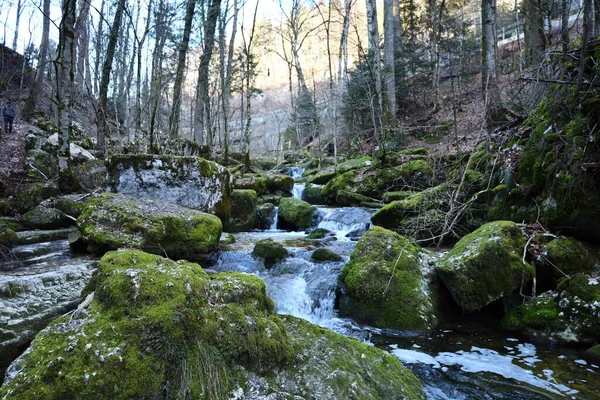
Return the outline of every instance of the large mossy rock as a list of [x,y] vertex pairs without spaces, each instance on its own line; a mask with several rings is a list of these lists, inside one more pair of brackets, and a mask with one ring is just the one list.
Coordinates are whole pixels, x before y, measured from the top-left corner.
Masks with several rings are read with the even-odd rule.
[[270,267],[277,262],[288,256],[288,251],[283,245],[269,238],[257,241],[253,250],[252,254],[259,257],[263,259],[266,267]]
[[64,227],[67,218],[63,212],[55,208],[41,206],[37,206],[23,215],[23,222],[27,227],[35,229],[54,229]]
[[557,290],[547,292],[534,298],[533,300],[521,305],[507,314],[502,321],[503,326],[527,335],[538,340],[563,343],[598,343],[600,339],[600,282],[597,277],[583,274],[578,274],[560,281]]
[[393,201],[380,209],[372,215],[371,220],[373,224],[392,230],[416,240],[425,241],[438,237],[444,229],[445,215],[448,208],[452,188],[446,184],[443,184],[418,192],[412,194],[401,200]]
[[16,195],[15,204],[18,211],[22,214],[32,209],[38,205],[43,201],[52,197],[61,194],[57,184],[53,182],[49,182],[47,183],[38,183],[27,185],[20,189]]
[[317,208],[304,201],[292,198],[284,198],[280,200],[278,218],[278,228],[293,230],[306,229],[310,228],[314,214]]
[[574,238],[558,238],[552,240],[543,247],[541,255],[542,257],[542,265],[551,270],[555,278],[561,278],[567,275],[572,275],[578,273],[592,274],[600,272],[600,249],[595,246],[588,245]]
[[386,191],[394,190],[398,190],[405,187],[420,189],[426,188],[431,182],[433,171],[430,165],[425,160],[414,160],[398,166],[386,168],[371,168],[352,170],[341,174],[330,181],[323,187],[321,194],[326,201],[333,204],[337,204],[338,192],[342,190],[377,199],[381,199]]
[[257,226],[257,193],[253,190],[241,190],[237,189],[232,191],[231,199],[232,205],[232,209],[230,217],[225,220],[224,227],[227,232],[236,232],[249,231],[255,229]]
[[321,185],[316,185],[308,183],[305,187],[304,191],[302,193],[302,200],[314,205],[321,205],[325,203],[324,199],[321,195],[322,187]]
[[321,171],[312,178],[310,179],[311,183],[320,185],[328,183],[328,182],[339,174],[343,174],[349,171],[361,168],[367,168],[373,166],[373,158],[366,156],[346,161],[335,166],[331,166]]
[[343,286],[340,302],[340,313],[381,328],[422,331],[431,328],[436,322],[433,299],[429,287],[428,269],[425,251],[411,244],[406,238],[391,231],[378,227],[374,227],[362,236],[351,255],[350,260],[344,267],[340,276],[340,281]]
[[452,249],[437,260],[437,272],[458,305],[468,312],[479,310],[501,298],[510,296],[514,290],[526,285],[535,274],[534,268],[521,259],[526,242],[522,230],[516,223],[508,221],[496,221],[488,223],[461,239]]
[[105,193],[89,201],[86,209],[76,221],[90,252],[101,254],[107,251],[122,248],[136,248],[159,254],[167,254],[170,258],[196,260],[200,259],[217,248],[222,231],[221,220],[212,215],[170,203],[154,200],[136,198],[119,194]]
[[18,237],[16,232],[8,227],[6,224],[0,222],[0,246],[5,246],[3,247],[11,248],[18,243]]
[[207,274],[199,265],[181,261],[176,262],[139,251],[110,252],[102,258],[98,271],[85,293],[95,293],[89,307],[58,319],[38,335],[28,351],[11,365],[0,396],[7,399],[59,399],[72,398],[139,399],[178,398],[181,394],[193,399],[325,398],[330,399],[369,398],[392,399],[424,399],[423,389],[417,379],[394,357],[380,350],[292,317],[280,317],[275,314],[273,302],[266,296],[264,282],[255,276],[236,273]]
[[188,157],[161,155],[134,154],[132,155],[116,155],[109,158],[106,163],[108,175],[108,188],[112,192],[144,198],[166,201],[186,207],[215,214],[224,219],[230,215],[231,210],[230,187],[229,183],[230,179],[228,170],[222,166],[211,161],[196,157]]
[[73,167],[73,176],[78,186],[85,191],[90,192],[98,189],[105,190],[107,185],[107,169],[103,160],[93,160]]

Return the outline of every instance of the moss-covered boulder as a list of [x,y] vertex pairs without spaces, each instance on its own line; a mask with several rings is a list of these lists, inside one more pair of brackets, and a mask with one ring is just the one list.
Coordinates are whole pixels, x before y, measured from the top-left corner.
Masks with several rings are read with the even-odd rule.
[[236,177],[232,186],[236,189],[244,189],[253,190],[260,195],[264,194],[268,192],[267,187],[267,179],[260,175],[254,174],[244,174],[244,175]]
[[310,181],[311,183],[320,185],[327,184],[328,182],[339,174],[343,174],[349,171],[361,168],[370,168],[373,164],[373,158],[366,156],[353,159],[349,160],[339,164],[336,166],[331,166],[321,171],[313,177]]
[[580,273],[590,274],[600,272],[600,249],[595,246],[588,245],[574,238],[558,238],[552,240],[543,247],[541,254],[541,263],[545,269],[551,271],[555,278],[561,278],[565,276]]
[[270,229],[276,222],[275,219],[277,216],[275,212],[275,206],[271,203],[264,203],[257,207],[258,221],[258,228],[264,230]]
[[0,245],[4,247],[11,248],[16,245],[18,241],[18,237],[16,232],[11,229],[6,225],[0,222]]
[[409,198],[415,194],[415,192],[409,191],[392,191],[384,193],[382,199],[384,203],[390,203],[394,201],[404,200]]
[[266,174],[266,184],[268,192],[291,192],[294,184],[294,179],[290,176],[286,175],[272,174]]
[[314,251],[311,256],[311,260],[312,260],[316,262],[334,262],[341,261],[342,257],[334,252],[330,250],[325,248],[321,248]]
[[122,248],[138,248],[154,253],[167,254],[170,258],[196,260],[200,259],[217,248],[222,231],[221,221],[215,216],[162,201],[135,198],[124,195],[105,193],[89,201],[86,209],[76,221],[90,252],[101,254],[107,251]]
[[562,343],[597,343],[600,339],[600,282],[597,277],[583,274],[578,274],[568,278],[561,279],[556,291],[550,291],[536,297],[532,300],[521,305],[507,314],[502,321],[503,326],[509,329],[517,331],[539,340]]
[[469,312],[479,310],[504,296],[509,297],[515,289],[525,286],[535,274],[534,267],[522,261],[522,256],[525,245],[525,239],[522,230],[516,223],[508,221],[496,221],[485,224],[475,231],[461,239],[452,249],[437,260],[436,265],[438,274],[459,306]]
[[310,231],[310,232],[306,237],[306,239],[322,239],[329,235],[333,233],[327,229],[323,228],[317,228]]
[[57,209],[61,211],[65,214],[75,218],[79,217],[85,208],[86,206],[86,202],[89,196],[88,195],[74,194],[72,195],[65,195],[57,198],[51,202],[52,207]]
[[265,398],[318,398],[338,399],[359,398],[424,399],[423,389],[417,379],[394,357],[380,350],[292,317],[280,317],[275,314],[273,302],[266,296],[264,283],[257,276],[236,273],[208,274],[196,264],[173,261],[139,251],[118,251],[104,255],[96,274],[85,292],[94,294],[88,307],[58,319],[38,335],[28,351],[12,364],[0,394],[5,399],[22,399],[109,398],[114,400],[137,398],[178,398],[182,393],[194,399]]
[[63,227],[66,221],[66,217],[63,212],[55,208],[49,208],[41,206],[38,206],[23,215],[23,223],[30,228],[39,229],[53,229]]
[[33,179],[46,180],[57,178],[59,172],[58,157],[55,155],[43,150],[33,149],[26,153],[25,160],[25,164],[27,168],[27,173],[29,177]]
[[215,214],[224,219],[230,215],[231,209],[229,174],[228,170],[219,164],[201,158],[161,155],[133,154],[131,155],[116,155],[109,158],[106,163],[107,168],[108,188],[112,192],[144,198],[166,201],[186,207]]
[[78,186],[85,191],[90,192],[98,189],[105,190],[107,186],[107,169],[103,160],[92,160],[73,167],[72,169],[75,181],[76,181]]
[[304,190],[302,193],[302,200],[314,205],[321,205],[326,203],[321,195],[322,187],[323,186],[307,183]]
[[266,267],[269,267],[288,256],[288,252],[286,248],[280,243],[276,242],[269,238],[257,241],[253,250],[252,254],[259,257],[263,259]]
[[381,199],[386,191],[399,190],[408,186],[418,189],[422,189],[428,187],[432,179],[433,171],[430,165],[425,160],[413,160],[398,166],[386,168],[370,168],[351,170],[340,175],[328,182],[323,188],[321,194],[325,200],[336,205],[337,203],[338,192],[342,190],[377,199]]
[[59,195],[60,191],[57,184],[53,182],[47,183],[38,183],[27,185],[19,189],[15,199],[15,205],[18,211],[22,214],[32,209],[38,205],[44,200]]
[[374,227],[361,237],[351,255],[350,260],[344,267],[340,275],[340,282],[343,288],[340,300],[340,313],[381,328],[422,331],[431,328],[436,322],[433,299],[429,286],[428,265],[426,261],[427,256],[423,250],[410,243],[406,238],[386,229]]
[[255,190],[241,190],[237,189],[232,191],[231,199],[232,205],[232,209],[230,217],[224,221],[224,229],[229,232],[236,232],[249,231],[255,229],[257,226],[257,196]]
[[282,198],[279,205],[278,222],[278,228],[291,230],[308,229],[312,224],[313,216],[317,208],[308,203],[298,199],[290,198]]

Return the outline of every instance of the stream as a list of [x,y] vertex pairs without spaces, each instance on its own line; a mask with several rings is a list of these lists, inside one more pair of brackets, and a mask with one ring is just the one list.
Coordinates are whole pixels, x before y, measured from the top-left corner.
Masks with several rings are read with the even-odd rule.
[[[402,361],[423,383],[428,399],[600,399],[599,366],[583,359],[582,352],[573,348],[543,345],[511,335],[499,329],[499,322],[481,317],[456,316],[451,323],[443,323],[431,332],[420,336],[392,330],[384,330],[359,324],[351,319],[339,317],[335,307],[335,300],[338,276],[356,244],[356,239],[369,228],[372,210],[352,207],[336,208],[318,207],[320,219],[318,227],[331,230],[333,234],[318,243],[342,256],[342,262],[313,263],[310,256],[318,245],[306,239],[306,232],[288,232],[275,229],[276,223],[268,230],[234,234],[236,241],[223,249],[209,268],[219,271],[238,271],[257,275],[266,282],[267,292],[275,303],[277,313],[295,316],[388,351]],[[260,259],[255,259],[251,254],[255,242],[268,237],[281,243],[290,251],[290,256],[267,270]],[[301,198],[304,184],[296,184],[293,191],[294,197]]]

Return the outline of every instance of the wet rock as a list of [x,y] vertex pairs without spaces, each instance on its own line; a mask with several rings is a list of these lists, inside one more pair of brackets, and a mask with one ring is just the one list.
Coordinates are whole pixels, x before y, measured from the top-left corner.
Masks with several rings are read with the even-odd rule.
[[597,277],[583,274],[577,274],[571,277],[562,279],[559,283],[557,290],[544,293],[521,305],[507,314],[502,321],[503,326],[539,340],[557,343],[583,343],[592,344],[600,341],[600,282]]
[[67,218],[63,212],[55,208],[47,208],[42,206],[38,206],[23,215],[23,223],[30,228],[41,229],[56,229],[64,226]]
[[224,219],[230,215],[231,209],[229,178],[229,173],[222,165],[196,157],[186,157],[161,155],[135,154],[111,156],[107,161],[108,185],[110,191],[127,195],[170,202],[189,208],[215,214]]
[[266,267],[269,267],[288,256],[288,251],[282,244],[275,242],[271,239],[264,239],[256,242],[255,246],[252,253],[254,255],[263,258]]
[[291,192],[294,184],[294,180],[291,176],[274,174],[266,174],[266,184],[268,192],[272,193],[277,192]]
[[311,260],[318,262],[327,262],[334,261],[332,262],[341,261],[342,257],[334,252],[330,250],[325,248],[321,248],[314,251],[311,256]]
[[47,230],[21,231],[17,233],[19,245],[31,244],[54,241],[63,239],[67,239],[69,235],[73,232],[77,230],[76,228],[61,228],[63,229]]
[[436,322],[433,299],[429,286],[431,268],[429,267],[427,254],[421,249],[413,245],[405,238],[391,231],[375,226],[362,236],[351,255],[350,260],[344,267],[340,276],[340,281],[343,285],[339,303],[340,313],[381,328],[422,331],[433,327]]
[[276,222],[275,219],[276,218],[275,207],[272,203],[264,203],[257,207],[258,219],[258,228],[264,230],[270,229],[272,225]]
[[317,228],[313,230],[307,235],[306,239],[322,239],[329,235],[333,233],[329,230],[324,228]]
[[235,273],[208,274],[196,264],[176,262],[137,251],[123,251],[108,253],[102,260],[94,281],[86,291],[96,293],[84,312],[60,318],[39,334],[28,351],[11,365],[0,395],[16,398],[34,398],[43,391],[45,398],[108,398],[117,400],[131,398],[176,398],[178,393],[189,393],[190,398],[240,399],[291,398],[363,399],[374,398],[425,399],[421,384],[395,357],[381,350],[292,317],[281,317],[275,314],[273,302],[266,295],[264,282],[252,275]]
[[322,185],[315,185],[310,183],[306,184],[305,188],[302,194],[302,200],[310,204],[315,205],[321,205],[326,203],[321,195]]
[[279,207],[278,224],[278,228],[293,230],[308,229],[312,224],[313,220],[313,216],[316,210],[316,207],[311,205],[304,201],[292,198],[283,198],[280,202]]
[[162,201],[136,198],[117,194],[105,193],[90,200],[83,214],[77,219],[77,223],[90,252],[97,254],[102,254],[110,250],[121,248],[141,248],[153,253],[168,254],[170,258],[195,260],[202,259],[217,248],[222,229],[221,221],[216,216]]
[[224,229],[229,232],[236,232],[249,231],[255,229],[257,226],[257,196],[255,190],[243,190],[237,189],[232,191],[231,199],[232,209],[230,217],[224,221]]
[[486,224],[470,234],[462,238],[452,249],[437,260],[436,265],[438,274],[456,302],[466,311],[476,311],[503,297],[509,297],[514,290],[526,285],[535,274],[534,267],[522,261],[522,255],[525,244],[525,238],[520,228],[516,223],[508,221],[494,221]]

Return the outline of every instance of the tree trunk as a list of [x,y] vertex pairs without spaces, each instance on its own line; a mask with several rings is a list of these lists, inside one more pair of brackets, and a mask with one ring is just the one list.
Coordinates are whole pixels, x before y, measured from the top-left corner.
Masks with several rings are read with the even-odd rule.
[[[379,46],[379,39],[376,2],[375,0],[366,0],[367,11],[368,31],[368,38],[369,42],[368,55],[369,64],[373,74],[375,85],[375,93],[377,104],[372,106],[372,112],[374,128],[379,134],[375,134],[375,138],[380,145],[385,139],[383,129],[383,125],[381,120],[383,116],[383,100],[382,85],[381,60]],[[377,106],[377,112],[374,111]],[[378,118],[374,117],[378,114]]]
[[187,54],[188,50],[193,18],[195,11],[196,0],[188,0],[186,8],[185,22],[182,41],[179,49],[177,67],[174,85],[173,103],[172,110],[169,119],[169,135],[171,139],[176,139],[179,132],[179,124],[181,105],[182,88],[185,71]]
[[208,101],[209,86],[208,88],[209,68],[214,46],[216,25],[220,7],[221,0],[210,0],[210,2],[204,28],[204,41],[203,52],[200,58],[200,62],[198,75],[194,127],[194,137],[197,144],[205,144],[205,135],[206,105]]
[[48,54],[49,42],[50,16],[50,6],[51,0],[44,0],[42,14],[43,12],[42,39],[41,37],[40,48],[36,72],[33,83],[28,94],[23,111],[23,119],[30,120],[34,114],[37,107],[38,100],[44,78]]
[[57,50],[57,57],[55,65],[57,82],[56,83],[57,123],[59,137],[59,149],[58,153],[59,165],[59,185],[64,188],[69,188],[70,184],[70,140],[72,125],[72,113],[74,104],[74,78],[75,72],[74,63],[75,43],[76,39],[75,32],[76,0],[63,0],[62,5],[62,18],[59,27],[59,42]]
[[83,0],[81,3],[81,7],[76,24],[77,46],[77,64],[76,85],[80,91],[79,96],[87,89],[90,90],[92,89],[87,85],[89,77],[85,74],[89,72],[89,68],[85,67],[88,65],[89,37],[89,16],[91,0]]
[[226,23],[223,21],[220,44],[222,57],[221,64],[221,75],[222,95],[221,95],[223,119],[223,147],[225,164],[228,164],[229,154],[229,128],[230,100],[233,64],[234,49],[237,30],[239,8],[238,5],[238,0],[234,0],[233,5],[233,18],[229,46],[227,50],[227,60],[225,65],[224,59],[225,53],[225,31]]
[[593,18],[594,20],[594,9],[593,0],[584,0],[583,9],[583,28],[582,43],[580,55],[578,76],[577,83],[577,87],[578,91],[582,91],[583,81],[583,77],[585,72],[586,66],[586,60],[588,45],[588,43],[593,33],[594,27]]
[[392,117],[396,115],[396,93],[395,70],[396,28],[395,24],[397,16],[393,14],[398,12],[398,7],[393,5],[397,4],[397,0],[384,0],[384,61],[385,81],[386,93],[388,104],[388,111]]
[[97,139],[97,146],[100,151],[105,152],[105,140],[109,133],[106,117],[107,106],[108,88],[116,45],[118,40],[125,0],[119,0],[115,14],[114,21],[109,33],[109,41],[106,49],[105,54],[99,91],[99,105],[97,113],[97,122],[98,126]]
[[544,29],[542,6],[542,0],[527,0],[524,4],[525,18],[524,27],[526,54],[526,61],[533,69],[537,69],[543,60],[544,54],[546,47],[546,37]]
[[496,50],[497,46],[495,30],[496,31],[495,21],[496,19],[496,0],[482,0],[481,10],[482,14],[482,63],[481,68],[482,74],[482,88],[485,105],[486,119],[486,124],[490,130],[496,120],[500,115],[500,95],[498,85],[496,63]]
[[570,0],[561,0],[561,41],[563,53],[568,51],[568,46],[570,41],[569,32],[569,14],[571,2]]
[[15,30],[13,40],[13,44],[12,46],[14,51],[17,51],[17,46],[19,30],[21,16],[24,2],[24,0],[17,0],[16,18],[15,25]]

